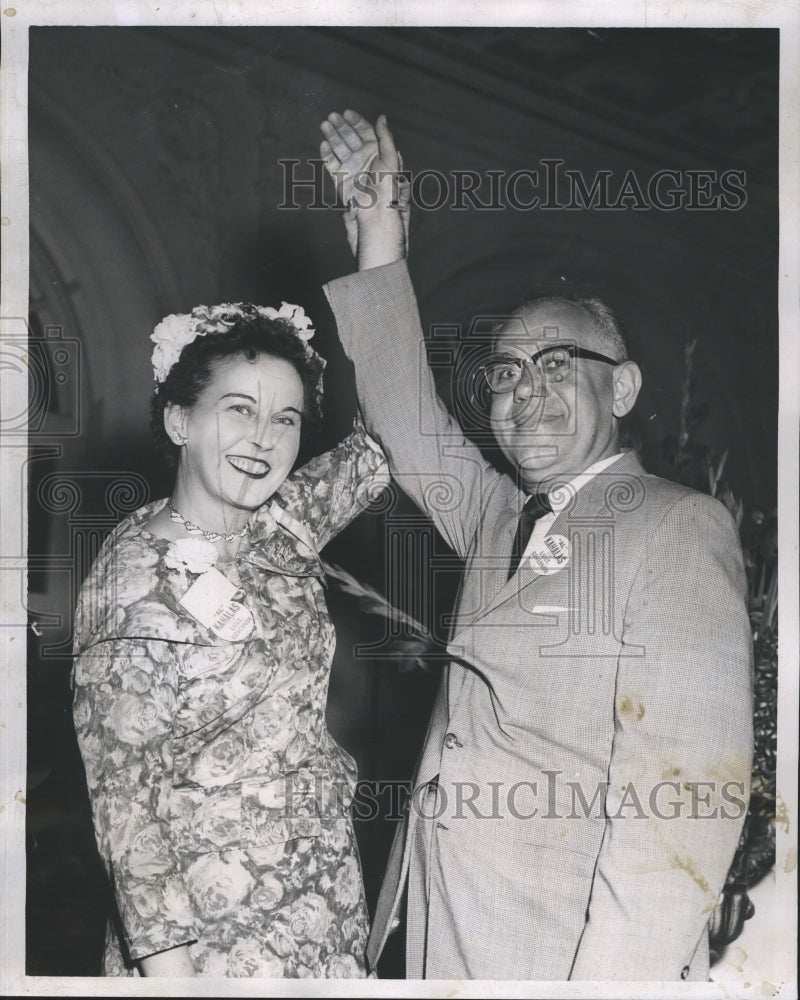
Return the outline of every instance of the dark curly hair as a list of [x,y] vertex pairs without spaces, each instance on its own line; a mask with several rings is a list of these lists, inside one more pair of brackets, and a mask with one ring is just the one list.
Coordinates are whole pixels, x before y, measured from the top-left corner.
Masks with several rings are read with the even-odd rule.
[[309,353],[290,322],[281,318],[271,319],[255,314],[242,316],[225,332],[199,336],[184,347],[178,360],[169,371],[164,381],[156,387],[151,400],[151,427],[158,450],[174,468],[180,449],[169,439],[164,426],[164,410],[169,403],[191,409],[213,377],[216,363],[239,354],[252,362],[264,355],[286,360],[293,366],[302,380],[304,391],[303,419],[300,433],[305,436],[321,423],[321,380],[325,362],[315,353]]

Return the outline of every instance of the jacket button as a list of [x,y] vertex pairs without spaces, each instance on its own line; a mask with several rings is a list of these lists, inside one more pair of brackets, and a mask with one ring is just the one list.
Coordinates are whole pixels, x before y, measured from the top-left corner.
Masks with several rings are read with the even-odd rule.
[[455,747],[461,748],[463,745],[457,738],[456,734],[451,732],[447,733],[444,739],[444,747],[447,749],[452,749]]
[[685,981],[688,977],[690,971],[690,967],[688,965],[683,967],[681,971],[681,979]]

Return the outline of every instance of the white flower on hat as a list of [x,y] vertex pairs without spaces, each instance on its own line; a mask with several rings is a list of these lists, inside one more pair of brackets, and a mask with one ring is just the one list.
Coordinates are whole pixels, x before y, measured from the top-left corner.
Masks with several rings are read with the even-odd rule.
[[283,301],[279,309],[254,305],[247,303],[226,303],[210,306],[201,305],[194,308],[190,314],[172,314],[164,318],[156,327],[150,339],[156,343],[151,357],[156,384],[163,382],[184,348],[198,337],[213,333],[225,333],[243,317],[259,315],[272,320],[278,319],[286,321],[292,326],[296,336],[306,344],[307,351],[313,351],[308,342],[315,333],[311,320],[300,306]]
[[194,321],[192,316],[183,314],[171,314],[162,320],[156,327],[150,339],[155,342],[152,358],[154,377],[157,383],[163,382],[172,366],[176,363],[184,346],[194,340],[196,335]]
[[298,337],[307,343],[313,336],[315,331],[311,324],[311,319],[305,313],[301,306],[288,303],[283,301],[279,310],[269,307],[258,308],[259,312],[271,319],[284,319],[289,321],[295,328]]

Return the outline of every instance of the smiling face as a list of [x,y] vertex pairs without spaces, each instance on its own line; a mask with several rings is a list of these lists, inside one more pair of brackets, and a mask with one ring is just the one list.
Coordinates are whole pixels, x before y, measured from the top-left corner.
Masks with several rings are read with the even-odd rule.
[[165,411],[165,428],[174,442],[183,438],[174,497],[175,507],[187,518],[205,528],[216,531],[232,531],[246,521],[250,512],[265,503],[280,487],[291,471],[299,450],[304,393],[302,380],[292,364],[282,358],[259,354],[253,362],[240,355],[214,363],[210,380],[192,407],[168,406]]
[[[618,451],[618,419],[633,406],[639,386],[639,370],[631,361],[616,367],[604,363],[578,358],[571,361],[568,373],[562,382],[547,382],[537,388],[527,370],[513,392],[493,395],[490,413],[491,426],[503,453],[519,469],[523,487],[528,493],[546,487],[553,477],[574,477],[598,461]],[[548,301],[518,312],[518,320],[507,322],[498,333],[494,346],[495,352],[527,359],[544,347],[570,343],[603,354],[609,354],[609,346],[596,331],[594,319],[586,309],[574,303]]]

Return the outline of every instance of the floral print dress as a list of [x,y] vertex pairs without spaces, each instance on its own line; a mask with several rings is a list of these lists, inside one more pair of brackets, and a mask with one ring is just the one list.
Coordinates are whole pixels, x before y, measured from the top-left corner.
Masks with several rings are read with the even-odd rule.
[[[368,922],[359,861],[350,812],[356,778],[355,762],[328,734],[325,712],[335,633],[326,610],[318,550],[357,515],[388,480],[385,458],[360,425],[341,445],[295,472],[271,501],[253,514],[234,562],[216,566],[217,548],[199,537],[172,542],[147,532],[148,522],[166,501],[153,502],[122,521],[105,543],[82,588],[76,614],[73,713],[91,801],[97,842],[117,900],[120,934],[109,931],[103,969],[106,975],[135,975],[134,960],[186,943],[198,975],[228,977],[363,977]],[[186,594],[209,590],[223,601],[214,619],[187,611]]]

